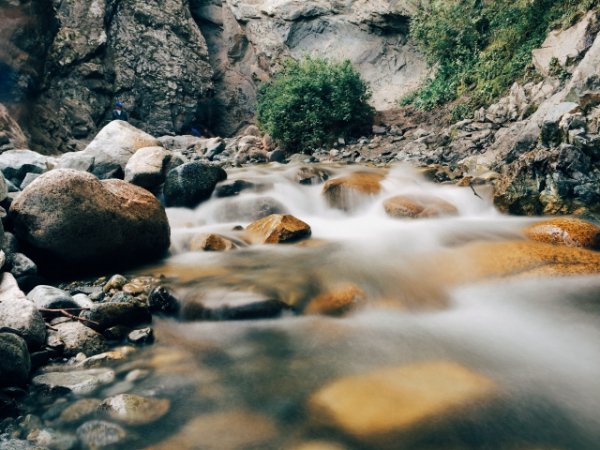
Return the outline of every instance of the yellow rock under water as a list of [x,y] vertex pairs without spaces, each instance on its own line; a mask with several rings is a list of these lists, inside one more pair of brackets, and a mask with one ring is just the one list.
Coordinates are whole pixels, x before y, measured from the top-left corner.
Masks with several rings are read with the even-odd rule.
[[192,239],[190,246],[190,251],[223,251],[232,250],[237,248],[235,244],[231,241],[220,236],[215,234],[199,234]]
[[422,195],[399,195],[385,200],[383,204],[386,212],[392,217],[421,218],[437,217],[443,215],[455,215],[459,212],[456,207],[448,202],[434,196]]
[[348,284],[328,291],[320,294],[311,300],[304,310],[304,314],[319,314],[337,316],[341,315],[349,311],[355,307],[360,303],[366,301],[366,295],[361,289],[354,285]]
[[255,448],[261,448],[255,446],[274,437],[276,433],[276,427],[268,417],[241,410],[240,411],[222,412],[199,416],[191,420],[175,435],[162,442],[145,449],[148,450],[194,450],[198,449],[207,450],[238,450],[251,445]]
[[439,281],[445,284],[459,284],[497,278],[510,277],[535,277],[587,275],[600,273],[600,253],[578,248],[572,248],[537,242],[527,241],[510,241],[506,242],[482,242],[472,243],[435,256],[430,260],[423,262],[424,270],[436,270],[432,275]]
[[532,240],[571,247],[579,247],[591,249],[600,249],[600,227],[581,219],[571,218],[557,218],[528,226],[524,230],[525,235]]
[[465,414],[472,412],[496,399],[498,395],[498,387],[495,382],[460,365],[444,361],[415,364],[385,369],[361,375],[336,380],[313,394],[308,401],[309,420],[316,427],[333,428],[370,446],[392,449],[402,448],[411,444],[452,420],[458,419]]

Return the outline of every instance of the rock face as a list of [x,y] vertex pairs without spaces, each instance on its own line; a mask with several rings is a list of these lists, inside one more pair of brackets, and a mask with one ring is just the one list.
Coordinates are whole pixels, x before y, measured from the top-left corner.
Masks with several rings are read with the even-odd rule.
[[0,333],[0,385],[25,385],[31,366],[29,353],[27,349],[27,345],[23,339],[16,335],[8,333]]
[[168,173],[164,187],[164,193],[166,206],[192,207],[209,198],[218,182],[226,179],[227,175],[225,171],[219,167],[193,162],[179,166]]
[[7,150],[27,148],[27,139],[23,133],[23,132],[17,123],[11,116],[8,110],[4,105],[0,104],[0,153]]
[[246,230],[249,239],[252,243],[259,244],[274,244],[288,242],[292,242],[309,237],[312,232],[309,225],[289,214],[274,214],[249,224]]
[[479,407],[493,401],[497,394],[497,387],[494,382],[457,364],[445,362],[431,362],[392,368],[338,380],[326,386],[311,396],[308,403],[310,418],[316,426],[332,427],[357,439],[369,446],[397,449],[400,442],[403,449],[435,429],[474,411]]
[[524,233],[528,238],[537,241],[544,242],[571,247],[581,247],[596,250],[600,249],[600,227],[584,220],[569,218],[558,218],[531,225],[524,229]]
[[69,264],[87,264],[93,266],[109,264],[114,267],[115,259],[126,264],[149,261],[163,256],[170,245],[170,229],[164,209],[156,198],[147,191],[120,180],[109,180],[101,181],[91,174],[70,169],[56,169],[40,177],[28,187],[12,205],[11,210],[16,235],[47,256]]

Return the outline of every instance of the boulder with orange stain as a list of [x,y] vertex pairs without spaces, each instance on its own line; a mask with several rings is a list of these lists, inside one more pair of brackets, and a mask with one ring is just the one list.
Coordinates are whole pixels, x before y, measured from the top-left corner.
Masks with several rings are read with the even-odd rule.
[[434,196],[422,195],[398,195],[384,201],[384,208],[388,215],[392,217],[421,218],[435,217],[443,215],[456,215],[458,212],[456,207],[448,202]]
[[370,196],[378,194],[381,190],[381,186],[380,182],[384,179],[384,175],[374,172],[359,172],[346,176],[340,177],[327,181],[324,186],[322,193],[330,207],[349,211],[366,202]]
[[309,225],[289,214],[273,214],[250,224],[246,229],[246,238],[253,244],[274,244],[288,242],[294,242],[311,236],[311,229]]
[[333,429],[361,442],[369,448],[395,449],[408,447],[424,437],[470,414],[474,414],[498,398],[500,389],[495,382],[460,365],[454,363],[439,361],[388,368],[365,374],[339,379],[323,387],[309,398],[308,405],[309,420],[317,428]]
[[355,308],[359,304],[366,300],[366,296],[362,289],[352,284],[348,284],[325,292],[313,298],[306,307],[304,311],[305,314],[319,314],[335,316],[340,316]]
[[593,249],[597,250],[600,249],[600,227],[584,220],[573,218],[558,218],[531,225],[524,229],[524,234],[530,239],[536,241],[571,247],[579,247]]

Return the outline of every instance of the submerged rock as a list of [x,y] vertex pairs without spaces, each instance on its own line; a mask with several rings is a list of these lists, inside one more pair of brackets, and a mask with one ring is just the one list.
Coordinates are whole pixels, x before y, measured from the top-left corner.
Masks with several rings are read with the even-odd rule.
[[93,309],[82,311],[80,316],[93,321],[99,323],[99,326],[87,323],[87,325],[101,331],[116,325],[133,325],[150,322],[152,318],[148,307],[140,302],[136,301],[131,303],[119,302],[113,302],[97,304]]
[[270,183],[259,183],[239,179],[235,180],[232,180],[221,183],[215,190],[216,196],[220,198],[224,197],[228,197],[235,196],[242,192],[246,191],[253,192],[262,192],[266,190],[270,189],[274,186]]
[[236,291],[215,290],[209,292],[197,294],[188,299],[185,303],[182,310],[182,315],[184,320],[192,321],[203,320],[215,321],[226,320],[239,320],[258,319],[275,317],[280,315],[287,306],[282,302],[257,293],[250,292]]
[[235,244],[231,241],[220,236],[215,234],[199,234],[193,238],[190,247],[190,251],[220,251],[233,250],[237,248]]
[[441,216],[442,215],[456,215],[458,212],[456,207],[448,202],[434,196],[422,195],[398,195],[384,201],[384,208],[388,215],[392,217],[424,218]]
[[327,171],[323,169],[319,168],[311,167],[302,167],[295,173],[295,180],[299,183],[305,185],[315,185],[320,184],[328,180],[331,174]]
[[380,180],[381,182],[385,177],[376,173],[368,173],[358,172],[350,175],[336,178],[325,183],[322,193],[330,207],[349,211],[359,206],[367,201],[370,196],[378,194],[381,190]]
[[308,403],[309,417],[315,427],[331,427],[356,439],[368,446],[396,449],[400,443],[406,447],[424,437],[441,429],[453,421],[460,419],[495,400],[498,394],[498,387],[493,381],[457,364],[448,362],[430,362],[391,368],[337,380],[325,386],[311,396]]
[[320,314],[336,316],[342,315],[356,307],[359,304],[365,302],[366,296],[364,292],[358,287],[352,284],[336,288],[318,295],[310,301],[304,310],[304,314]]
[[42,429],[36,429],[29,433],[27,437],[28,441],[36,445],[47,447],[52,450],[70,450],[78,447],[78,441],[76,436],[69,434],[64,434],[48,428],[44,428]]
[[178,300],[165,285],[157,285],[149,292],[147,303],[151,312],[155,313],[157,312],[165,314],[173,314],[179,312],[180,304]]
[[116,424],[104,421],[94,420],[82,424],[77,430],[77,435],[82,443],[91,449],[98,449],[106,447],[110,447],[119,444],[126,440],[127,436],[127,432],[120,426]]
[[202,415],[191,420],[176,434],[157,444],[150,446],[145,450],[193,450],[198,448],[198,442],[202,442],[202,448],[208,450],[230,450],[246,448],[267,448],[267,446],[261,446],[261,443],[269,440],[276,436],[276,426],[268,417],[242,410],[234,411],[220,412]]
[[107,411],[111,417],[122,421],[130,425],[142,425],[154,422],[162,417],[169,411],[170,403],[169,399],[156,399],[127,394],[120,394],[105,400],[99,405],[98,410]]
[[247,221],[255,221],[273,214],[284,214],[288,211],[286,207],[276,200],[270,197],[260,197],[256,198],[249,198],[232,201],[222,204],[220,208],[216,213],[217,219],[222,222]]
[[531,225],[524,229],[524,234],[530,239],[536,241],[545,242],[557,245],[564,245],[570,247],[579,247],[593,249],[597,250],[600,249],[600,227],[584,220],[572,218],[558,218]]
[[61,422],[66,424],[70,423],[77,422],[92,414],[96,412],[98,407],[102,403],[101,400],[91,398],[85,398],[77,401],[71,405],[64,409],[59,418]]
[[180,207],[194,207],[204,200],[209,198],[218,182],[226,179],[227,175],[225,171],[219,167],[207,165],[195,162],[191,162],[182,165],[170,171],[167,175],[164,187],[164,195],[166,205],[171,207],[175,206]]
[[311,236],[311,229],[309,225],[289,214],[274,214],[252,223],[246,229],[246,234],[249,240],[254,244],[272,244],[297,241]]
[[150,261],[164,255],[170,244],[170,228],[164,209],[158,200],[146,190],[119,180],[100,181],[91,174],[69,169],[57,169],[45,174],[32,183],[12,205],[11,210],[16,235],[47,256],[72,265],[96,267],[104,265],[127,264]]
[[30,356],[28,351],[26,342],[20,337],[11,333],[0,333],[0,386],[18,386],[26,384],[31,366]]
[[128,334],[127,339],[132,344],[136,345],[151,344],[154,340],[154,333],[152,327],[148,327],[140,329],[134,330]]

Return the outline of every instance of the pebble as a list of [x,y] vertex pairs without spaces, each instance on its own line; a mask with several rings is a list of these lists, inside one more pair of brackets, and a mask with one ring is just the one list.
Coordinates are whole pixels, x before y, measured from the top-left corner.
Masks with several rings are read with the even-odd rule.
[[66,292],[53,286],[43,285],[39,285],[32,290],[26,297],[35,304],[38,308],[49,309],[76,308],[80,307],[73,297]]
[[99,354],[84,359],[74,366],[78,368],[88,369],[107,365],[107,364],[115,361],[119,361],[125,359],[125,357],[122,353],[115,351],[111,351]]
[[152,327],[147,327],[141,329],[135,330],[128,334],[127,338],[129,342],[135,345],[140,345],[152,343],[154,340],[154,335]]
[[115,375],[114,371],[106,369],[90,369],[92,370],[69,372],[52,372],[36,376],[32,380],[32,384],[36,386],[41,386],[51,390],[69,390],[76,394],[88,394],[94,391],[102,384],[111,383],[114,379]]
[[120,290],[124,285],[128,283],[128,279],[123,276],[118,274],[112,276],[106,284],[103,289],[105,293],[111,290],[111,289],[115,289]]

